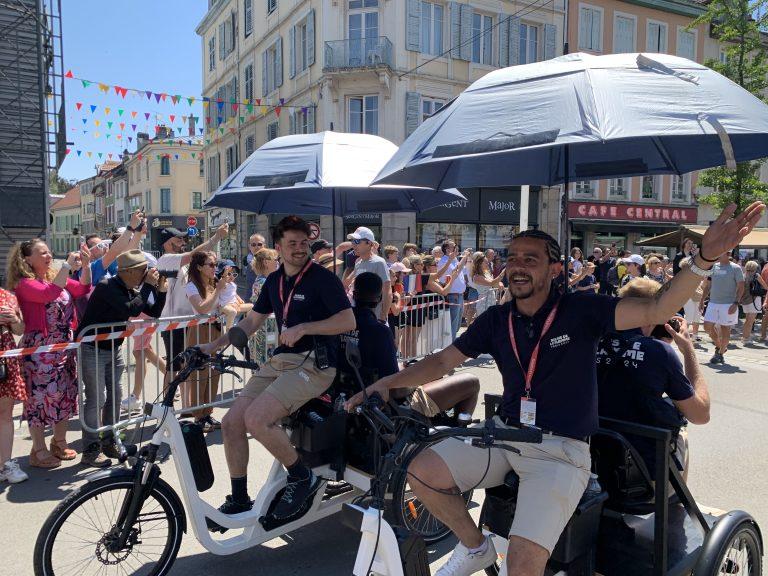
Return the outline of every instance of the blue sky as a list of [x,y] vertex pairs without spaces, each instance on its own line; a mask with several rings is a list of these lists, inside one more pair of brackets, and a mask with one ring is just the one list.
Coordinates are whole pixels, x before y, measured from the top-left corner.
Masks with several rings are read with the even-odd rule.
[[[207,0],[62,0],[64,70],[71,70],[75,77],[95,81],[87,89],[79,79],[65,79],[67,137],[71,151],[61,167],[60,176],[69,179],[82,179],[94,174],[94,166],[107,159],[110,152],[117,161],[117,156],[125,147],[132,152],[136,147],[135,133],[141,131],[154,132],[155,115],[161,115],[163,123],[170,124],[170,115],[176,115],[172,127],[182,126],[181,116],[203,116],[200,99],[202,61],[201,42],[194,29],[207,11]],[[124,99],[114,92],[114,85],[169,94],[164,102],[128,91]],[[185,99],[173,106],[170,95],[197,96],[192,107]],[[99,88],[98,83],[111,85],[106,95]],[[96,111],[91,114],[90,105],[96,106]]]

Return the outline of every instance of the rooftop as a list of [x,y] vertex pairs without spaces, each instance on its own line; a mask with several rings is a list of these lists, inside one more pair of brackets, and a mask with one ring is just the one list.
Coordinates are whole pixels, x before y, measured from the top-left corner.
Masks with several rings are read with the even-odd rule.
[[67,191],[63,198],[60,199],[51,205],[51,210],[61,210],[80,206],[80,190],[79,185]]

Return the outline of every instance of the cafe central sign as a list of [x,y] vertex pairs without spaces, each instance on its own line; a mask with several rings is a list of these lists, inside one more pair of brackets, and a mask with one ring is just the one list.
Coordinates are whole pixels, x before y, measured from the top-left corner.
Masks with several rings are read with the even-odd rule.
[[677,224],[695,224],[697,220],[697,209],[689,206],[664,206],[641,204],[625,204],[582,202],[570,201],[568,207],[569,218],[576,219],[641,222],[657,222]]

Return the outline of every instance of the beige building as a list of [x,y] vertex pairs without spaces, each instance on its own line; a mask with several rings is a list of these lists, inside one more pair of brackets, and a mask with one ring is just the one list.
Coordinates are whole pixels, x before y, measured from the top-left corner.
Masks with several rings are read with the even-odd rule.
[[[254,150],[275,136],[329,130],[376,134],[399,144],[423,121],[478,78],[499,67],[551,58],[562,52],[564,9],[562,0],[544,4],[543,8],[506,0],[476,0],[469,2],[406,0],[270,0],[263,2],[244,0],[210,0],[208,12],[197,28],[202,48],[202,71],[206,111],[205,151],[207,188],[209,194]],[[337,230],[346,232],[367,224],[384,243],[416,242],[425,246],[450,235],[466,247],[503,247],[503,239],[516,228],[518,188],[466,191],[469,200],[420,214],[367,214],[338,217]],[[262,216],[242,214],[236,220],[243,252],[247,235],[255,231],[266,232],[280,215]],[[317,218],[326,237],[330,238],[330,217]],[[531,220],[535,223],[539,212],[537,193],[533,195]],[[227,211],[216,211],[221,218]]]
[[68,190],[64,197],[51,204],[51,214],[53,222],[50,228],[50,248],[56,257],[65,257],[69,253],[79,248],[81,233],[81,204],[80,189],[79,185]]
[[135,152],[123,157],[128,180],[127,211],[143,207],[147,216],[150,229],[148,250],[159,251],[158,235],[161,228],[170,227],[187,230],[189,217],[195,217],[197,221],[195,228],[202,232],[205,228],[205,216],[201,211],[205,188],[205,184],[201,136],[174,136],[171,131],[162,131],[151,141],[146,134],[138,134],[138,146]]

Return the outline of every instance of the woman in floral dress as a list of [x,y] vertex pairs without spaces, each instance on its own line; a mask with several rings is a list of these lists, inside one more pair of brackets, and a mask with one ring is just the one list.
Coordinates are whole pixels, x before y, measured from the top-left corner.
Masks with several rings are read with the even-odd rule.
[[[250,301],[255,304],[260,294],[268,275],[278,269],[277,252],[271,249],[263,248],[254,254],[251,265],[256,275]],[[267,334],[277,335],[277,326],[274,317],[270,316],[265,322],[262,328],[255,332],[250,341],[249,346],[252,352],[254,361],[260,364],[266,363],[271,357],[277,342],[269,342]]]
[[[18,401],[24,401],[27,397],[26,386],[21,373],[21,364],[19,358],[5,358],[0,360],[5,366],[5,378],[0,381],[0,482],[18,483],[28,479],[27,474],[21,470],[16,460],[11,459],[14,436],[13,423],[13,406]],[[8,350],[17,348],[13,335],[19,335],[23,333],[24,327],[18,303],[14,295],[10,292],[0,288],[0,351]]]
[[[58,271],[52,268],[53,257],[44,241],[37,239],[16,244],[9,255],[8,284],[15,292],[25,320],[25,330],[20,347],[31,347],[71,342],[76,321],[73,299],[90,291],[90,255],[86,247],[79,253],[84,268],[79,282],[69,278],[69,272],[75,261],[76,253],[72,253]],[[77,414],[77,383],[76,356],[74,351],[35,354],[23,357],[23,373],[27,388],[27,398],[24,404],[24,417],[28,422],[33,444],[29,462],[32,467],[53,468],[60,466],[62,460],[73,460],[76,456],[76,452],[68,447],[66,437],[69,418]],[[46,447],[44,433],[46,425],[54,429],[49,451]]]

